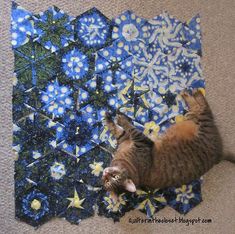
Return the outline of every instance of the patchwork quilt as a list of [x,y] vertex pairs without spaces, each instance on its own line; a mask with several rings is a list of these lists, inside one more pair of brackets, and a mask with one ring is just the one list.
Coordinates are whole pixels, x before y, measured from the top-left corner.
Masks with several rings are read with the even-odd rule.
[[102,189],[101,178],[103,169],[109,165],[116,143],[104,125],[103,121],[105,110],[114,113],[118,109],[127,114],[133,121],[135,125],[147,135],[151,133],[159,134],[171,125],[184,119],[187,108],[179,93],[183,90],[197,88],[204,92],[204,82],[200,65],[201,53],[201,35],[199,14],[186,22],[182,22],[165,12],[151,19],[145,19],[130,11],[126,11],[113,19],[109,19],[97,9],[93,8],[76,17],[71,16],[54,6],[39,14],[34,14],[13,3],[11,28],[12,42],[15,59],[15,71],[13,81],[13,149],[16,154],[15,165],[15,207],[16,217],[34,226],[38,226],[55,216],[64,218],[71,223],[77,224],[82,220],[92,216],[96,213],[117,221],[128,211],[138,209],[150,218],[167,205],[184,215],[201,202],[201,179],[178,188],[173,188],[149,190],[150,189],[138,190],[135,194],[127,193],[121,194],[118,202],[114,202],[106,191]]

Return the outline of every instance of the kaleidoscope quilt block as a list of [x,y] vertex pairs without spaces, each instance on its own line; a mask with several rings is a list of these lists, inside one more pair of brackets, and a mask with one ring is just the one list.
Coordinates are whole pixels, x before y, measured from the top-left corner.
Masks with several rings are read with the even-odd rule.
[[97,209],[99,215],[107,217],[117,221],[130,210],[137,209],[146,214],[149,219],[167,205],[184,214],[201,202],[201,179],[178,188],[154,189],[142,188],[134,194],[124,193],[119,196],[119,201],[115,202],[107,191],[103,190],[101,180],[102,172],[110,163],[117,143],[103,123],[105,111],[115,113],[118,109],[128,115],[136,126],[148,136],[150,133],[159,134],[176,122],[183,121],[187,108],[180,94],[181,90],[197,88],[204,92],[205,84],[200,63],[201,55],[201,42],[200,19],[198,15],[187,22],[182,22],[165,13],[151,19],[144,19],[127,10],[115,19],[109,19],[98,10],[93,8],[76,17],[71,16],[56,7],[51,7],[46,11],[36,15],[13,3],[12,8],[11,41],[15,57],[15,66],[13,84],[13,149],[16,154],[15,169],[15,187],[16,217],[34,226],[38,226],[55,216],[62,217],[72,223],[78,224],[82,220],[92,216]]
[[201,192],[201,181],[199,180],[197,181],[193,181],[191,184],[187,185],[183,185],[182,187],[178,188],[169,188],[165,193],[165,197],[169,206],[172,207],[180,213],[182,214],[186,214],[187,213],[194,207],[202,201]]
[[108,217],[106,218],[111,218],[115,221],[114,222],[121,220],[119,219],[124,216],[126,212],[133,210],[135,206],[135,200],[133,196],[129,193],[124,193],[119,195],[118,200],[117,202],[114,201],[108,192],[102,191],[101,190],[100,196],[97,202],[99,204],[98,211],[98,215]]
[[24,221],[33,226],[37,226],[41,224],[46,221],[50,220],[51,217],[53,217],[54,209],[55,205],[56,205],[50,197],[47,192],[44,191],[43,188],[32,188],[31,190],[27,190],[24,194],[20,194],[20,195],[16,197],[16,217]]
[[69,41],[74,41],[74,27],[72,23],[74,19],[73,17],[69,16],[66,14],[61,10],[54,6],[50,8],[46,11],[38,15],[34,16],[34,30],[35,36],[34,40],[37,41],[43,45],[46,49],[51,50],[51,52],[55,52],[59,49],[69,45]]
[[94,8],[77,17],[76,21],[75,32],[76,37],[80,40],[83,45],[89,48],[96,50],[103,47],[109,43],[111,43],[111,39],[112,27],[111,21],[95,8]]
[[166,206],[166,200],[164,196],[164,191],[162,191],[157,189],[153,191],[149,190],[150,191],[137,190],[137,204],[136,208],[140,210],[145,213],[146,213],[147,217],[150,218],[158,211]]
[[74,79],[82,79],[87,73],[89,68],[89,64],[87,56],[77,49],[75,48],[71,49],[73,50],[67,52],[62,58],[63,66],[63,70],[64,72],[69,78]]
[[48,84],[45,91],[42,91],[41,100],[44,104],[43,109],[46,112],[53,115],[57,117],[62,116],[65,112],[67,110],[71,109],[73,105],[73,99],[69,96],[72,92],[72,90],[67,86],[60,86],[57,80]]
[[16,60],[15,65],[15,71],[17,80],[16,82],[16,86],[22,89],[27,90],[33,87],[43,88],[48,81],[48,77],[54,76],[57,69],[57,64],[58,62],[54,54],[52,54],[42,46],[39,44],[31,40],[26,44],[17,48],[15,51],[15,56]]

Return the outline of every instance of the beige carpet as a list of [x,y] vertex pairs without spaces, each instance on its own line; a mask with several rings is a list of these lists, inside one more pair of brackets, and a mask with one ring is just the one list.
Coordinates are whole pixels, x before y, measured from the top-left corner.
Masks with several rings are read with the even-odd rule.
[[[235,45],[235,0],[229,0],[115,0],[106,1],[102,0],[91,1],[86,0],[20,0],[15,1],[25,8],[36,13],[45,10],[50,6],[54,4],[68,13],[75,16],[94,6],[101,10],[108,17],[116,16],[126,9],[131,9],[139,16],[150,18],[155,16],[165,10],[182,20],[186,20],[199,12],[202,18],[203,42],[203,52],[204,56],[202,61],[204,73],[207,83],[207,96],[213,110],[227,150],[235,153],[235,55],[234,51]],[[212,218],[212,224],[196,224],[189,226],[180,223],[172,224],[128,224],[129,218],[146,217],[138,211],[129,212],[119,223],[114,224],[111,220],[95,216],[82,222],[79,226],[72,225],[65,221],[60,219],[53,220],[45,224],[36,231],[36,233],[56,234],[65,233],[146,233],[209,233],[217,234],[221,233],[230,234],[235,233],[235,165],[229,162],[222,162],[206,174],[202,190],[204,201],[184,218]],[[0,233],[8,234],[21,233],[35,233],[34,229],[26,224],[15,220],[14,215],[13,174],[13,160],[14,156],[11,149],[12,136],[11,103],[11,81],[13,74],[13,54],[11,50],[9,29],[11,0],[0,0],[0,111],[0,130],[1,134],[0,145],[0,187]],[[180,215],[168,207],[157,213],[157,217],[173,218]]]

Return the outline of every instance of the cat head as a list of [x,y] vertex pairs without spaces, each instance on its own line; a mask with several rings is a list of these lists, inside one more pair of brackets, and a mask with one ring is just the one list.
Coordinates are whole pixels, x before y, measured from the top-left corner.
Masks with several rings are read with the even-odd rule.
[[136,190],[136,187],[132,180],[129,177],[128,179],[128,174],[126,170],[125,169],[121,169],[117,167],[113,166],[115,167],[108,167],[104,169],[102,178],[104,186],[104,188],[108,191],[118,194],[119,194],[126,191],[133,192],[137,191]]

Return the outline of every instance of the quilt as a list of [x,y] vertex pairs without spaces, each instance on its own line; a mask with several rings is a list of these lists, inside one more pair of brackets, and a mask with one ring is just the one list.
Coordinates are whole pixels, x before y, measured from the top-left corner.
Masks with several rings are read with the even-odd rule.
[[114,113],[118,109],[128,115],[137,127],[147,135],[151,133],[158,134],[165,131],[170,125],[183,120],[187,107],[179,94],[183,90],[197,88],[204,92],[205,82],[203,78],[200,62],[202,54],[201,45],[200,15],[197,15],[187,22],[182,22],[165,12],[151,19],[145,19],[128,10],[110,20],[97,9],[93,8],[76,17],[71,16],[54,6],[38,14],[30,12],[13,2],[11,20],[11,42],[15,59],[15,66],[13,80],[13,149],[15,153],[15,208],[16,218],[36,227],[55,217],[62,217],[75,225],[97,213],[117,221],[130,210],[137,209],[144,213],[149,219],[166,206],[170,206],[181,214],[185,214],[202,201],[201,194],[201,178],[178,188],[136,190],[135,194],[126,193],[120,194],[118,202],[114,202],[110,196],[102,187],[101,178],[103,169],[109,165],[116,143],[103,123],[105,110]]

